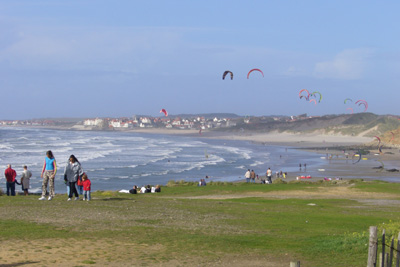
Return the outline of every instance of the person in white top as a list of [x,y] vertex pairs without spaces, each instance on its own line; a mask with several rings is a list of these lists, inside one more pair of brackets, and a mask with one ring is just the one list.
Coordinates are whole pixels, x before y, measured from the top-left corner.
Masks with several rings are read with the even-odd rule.
[[272,172],[270,168],[269,167],[266,173],[267,181],[267,183],[271,184],[272,182]]
[[246,182],[249,183],[250,181],[250,177],[251,175],[250,170],[249,168],[245,174]]

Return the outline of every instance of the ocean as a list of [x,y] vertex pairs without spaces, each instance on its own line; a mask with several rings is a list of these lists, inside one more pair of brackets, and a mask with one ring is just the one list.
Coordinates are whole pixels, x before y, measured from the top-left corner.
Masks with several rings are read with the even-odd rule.
[[[289,176],[305,174],[319,176],[318,169],[323,168],[329,168],[327,161],[319,154],[282,146],[261,145],[245,141],[217,140],[176,135],[166,135],[125,132],[91,131],[73,131],[32,128],[0,127],[0,171],[4,172],[7,164],[11,164],[17,173],[18,180],[25,164],[32,173],[30,193],[41,192],[41,180],[40,175],[47,150],[52,150],[57,162],[58,169],[55,183],[56,193],[63,193],[67,191],[63,179],[63,173],[69,157],[72,153],[77,157],[92,183],[92,190],[113,190],[130,189],[134,185],[164,185],[170,180],[176,180],[197,181],[208,176],[208,181],[226,181],[230,182],[244,179],[244,174],[247,169],[252,169],[261,176],[265,174],[266,170],[270,167],[274,173],[278,171],[288,172]],[[307,165],[307,171],[299,172],[299,163]],[[0,186],[4,191],[5,185],[5,179],[0,179]],[[350,160],[349,166],[353,165]]]
[[[264,175],[269,166],[274,171],[291,172],[298,169],[298,164],[306,157],[308,165],[316,165],[320,160],[318,155],[303,151],[290,149],[278,146],[267,146],[240,141],[217,140],[169,135],[148,134],[127,132],[79,131],[54,130],[50,129],[2,127],[0,131],[0,170],[4,173],[7,164],[12,164],[19,178],[25,164],[33,174],[30,192],[41,192],[41,180],[40,175],[47,150],[52,150],[57,162],[58,168],[55,185],[57,193],[65,192],[66,188],[63,179],[63,172],[70,154],[74,154],[78,159],[93,185],[93,190],[112,190],[129,189],[134,185],[140,186],[149,184],[153,185],[157,184],[164,185],[170,180],[177,180],[196,181],[207,176],[209,181],[236,181],[242,179],[247,169],[253,169],[257,174]],[[1,179],[0,186],[5,187],[5,180]]]

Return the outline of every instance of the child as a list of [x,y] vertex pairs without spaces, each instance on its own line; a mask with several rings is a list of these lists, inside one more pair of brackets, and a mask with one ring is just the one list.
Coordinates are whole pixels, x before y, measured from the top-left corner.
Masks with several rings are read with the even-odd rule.
[[82,176],[83,190],[83,200],[91,201],[91,182],[88,178],[87,174],[85,172]]

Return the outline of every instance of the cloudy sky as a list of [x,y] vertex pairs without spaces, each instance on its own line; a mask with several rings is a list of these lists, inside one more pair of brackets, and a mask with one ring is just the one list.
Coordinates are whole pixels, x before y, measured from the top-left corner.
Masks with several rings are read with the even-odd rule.
[[[399,1],[293,1],[179,0],[113,1],[91,0],[3,0],[0,4],[0,85],[1,94],[0,119],[25,119],[47,117],[115,117],[142,114],[160,116],[159,109],[166,108],[170,114],[189,113],[231,112],[241,115],[297,115],[303,113],[314,115],[349,113],[348,106],[355,112],[362,112],[365,107],[353,104],[360,98],[368,102],[368,111],[378,114],[400,114],[398,104],[400,97],[400,32]],[[317,105],[298,98],[300,89],[321,92],[323,99]],[[234,72],[234,79],[221,80],[225,69]],[[265,74],[253,72],[247,80],[248,70],[260,68]],[[344,104],[346,97],[354,100]]]

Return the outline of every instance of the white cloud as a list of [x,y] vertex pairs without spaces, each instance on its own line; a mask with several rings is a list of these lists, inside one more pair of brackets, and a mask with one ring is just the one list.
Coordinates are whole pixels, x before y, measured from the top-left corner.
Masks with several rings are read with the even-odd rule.
[[316,63],[314,70],[314,76],[321,78],[329,78],[349,80],[354,80],[362,78],[368,64],[368,59],[373,52],[373,50],[368,48],[361,48],[357,49],[348,49],[343,51],[336,55],[334,59],[330,61],[320,62]]

